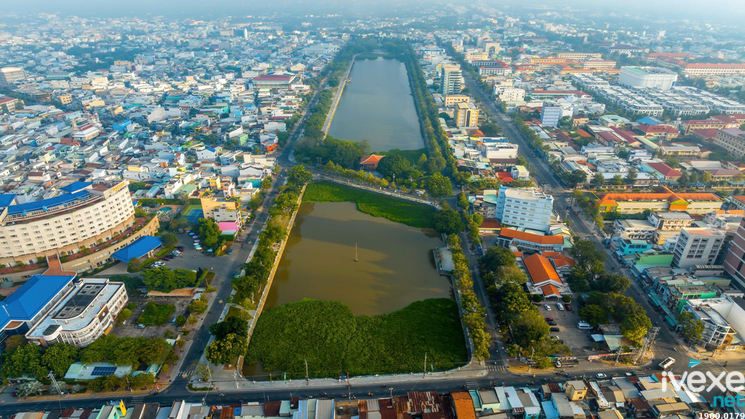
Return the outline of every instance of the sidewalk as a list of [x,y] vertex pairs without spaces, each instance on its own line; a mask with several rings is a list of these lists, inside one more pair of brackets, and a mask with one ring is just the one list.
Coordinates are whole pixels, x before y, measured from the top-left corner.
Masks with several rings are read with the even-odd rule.
[[[326,388],[336,386],[345,389],[350,386],[368,386],[381,385],[392,386],[397,384],[436,380],[451,380],[455,379],[474,380],[488,376],[488,371],[476,363],[472,363],[454,370],[441,372],[427,373],[425,378],[422,373],[395,374],[389,375],[367,376],[352,377],[347,380],[330,378],[303,380],[305,379],[262,381],[250,381],[241,379],[235,380],[213,380],[214,390],[209,391],[271,390],[314,388]],[[203,386],[207,383],[193,383]]]

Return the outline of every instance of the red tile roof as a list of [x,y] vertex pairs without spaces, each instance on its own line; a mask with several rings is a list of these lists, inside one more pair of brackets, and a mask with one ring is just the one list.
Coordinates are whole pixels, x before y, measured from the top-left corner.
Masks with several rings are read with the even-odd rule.
[[666,177],[681,177],[682,173],[664,163],[659,162],[657,163],[647,163],[647,165],[661,174]]

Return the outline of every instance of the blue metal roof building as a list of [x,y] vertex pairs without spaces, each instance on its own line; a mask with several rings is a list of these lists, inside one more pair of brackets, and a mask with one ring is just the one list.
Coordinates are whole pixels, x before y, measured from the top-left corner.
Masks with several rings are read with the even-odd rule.
[[29,322],[46,309],[47,310],[65,294],[64,290],[71,287],[75,276],[34,275],[16,291],[3,301],[0,301],[0,343],[2,343],[8,335],[24,333],[30,329]]
[[139,258],[149,253],[162,245],[162,241],[159,237],[151,236],[143,236],[128,246],[112,254],[112,258],[128,264],[131,259]]

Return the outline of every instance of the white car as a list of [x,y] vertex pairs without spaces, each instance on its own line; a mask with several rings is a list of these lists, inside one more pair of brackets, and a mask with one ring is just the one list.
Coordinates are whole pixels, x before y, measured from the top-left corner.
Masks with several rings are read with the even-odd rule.
[[597,373],[596,376],[596,378],[601,379],[606,379],[607,377],[607,375],[603,373]]
[[556,306],[559,311],[564,311],[565,309],[562,303],[556,303]]
[[544,305],[544,306],[547,311],[551,311],[551,307],[547,304]]

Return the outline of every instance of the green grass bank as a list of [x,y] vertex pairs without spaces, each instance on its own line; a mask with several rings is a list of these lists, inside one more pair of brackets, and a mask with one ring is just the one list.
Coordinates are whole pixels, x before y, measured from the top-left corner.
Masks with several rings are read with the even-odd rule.
[[308,185],[303,198],[303,202],[356,202],[358,211],[377,217],[382,217],[392,221],[419,228],[433,228],[432,220],[436,211],[434,207],[383,195],[326,181],[319,181]]

